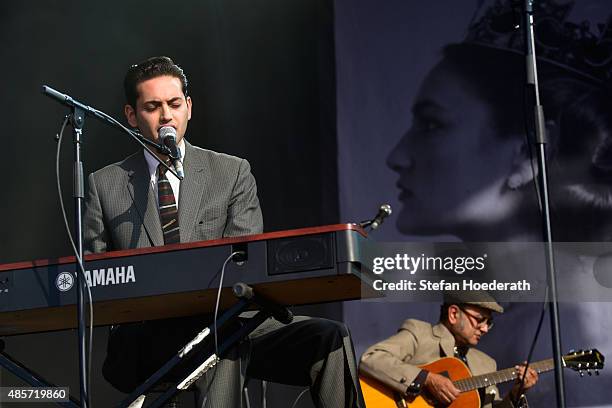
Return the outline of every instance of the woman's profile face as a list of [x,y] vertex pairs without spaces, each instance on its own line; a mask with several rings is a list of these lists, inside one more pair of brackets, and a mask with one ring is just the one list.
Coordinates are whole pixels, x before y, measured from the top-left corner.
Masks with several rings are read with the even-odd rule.
[[521,137],[504,137],[496,132],[492,108],[470,88],[468,84],[443,61],[430,72],[422,84],[412,108],[413,124],[389,155],[387,163],[399,175],[398,184],[402,206],[397,223],[399,230],[404,233],[417,234],[454,234],[460,236],[477,232],[479,228],[490,227],[507,219],[518,205],[516,194],[507,188],[507,180],[515,165],[522,141]]

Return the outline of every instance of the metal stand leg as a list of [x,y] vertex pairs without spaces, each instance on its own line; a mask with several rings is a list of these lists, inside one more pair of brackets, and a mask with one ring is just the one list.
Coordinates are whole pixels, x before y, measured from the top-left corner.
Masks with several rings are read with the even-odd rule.
[[[33,387],[57,387],[57,386],[47,381],[43,378],[25,367],[5,352],[0,352],[0,365]],[[69,395],[69,401],[63,402],[54,402],[59,406],[69,408],[80,408],[79,400]]]

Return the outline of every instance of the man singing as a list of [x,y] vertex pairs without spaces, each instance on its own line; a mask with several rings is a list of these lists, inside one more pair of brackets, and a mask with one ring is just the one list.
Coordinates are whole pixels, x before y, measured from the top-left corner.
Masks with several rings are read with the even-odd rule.
[[[150,140],[159,143],[160,129],[170,127],[176,131],[176,141],[181,152],[185,178],[181,181],[157,162],[148,152],[139,151],[121,161],[90,174],[85,216],[85,245],[88,252],[95,252],[146,247],[261,233],[263,224],[255,180],[246,160],[193,146],[184,138],[192,112],[192,101],[187,92],[187,79],[182,69],[168,57],[153,57],[131,67],[125,77],[124,84],[127,103],[124,110],[128,122]],[[353,348],[346,327],[338,322],[301,316],[287,326],[268,318],[250,337],[248,347],[237,347],[225,355],[217,366],[195,384],[202,392],[199,407],[229,408],[240,407],[244,370],[248,376],[287,384],[310,386],[312,399],[317,407],[363,407],[356,377]],[[207,317],[198,316],[116,326],[111,330],[103,374],[108,381],[121,391],[130,392],[161,366],[201,329]],[[173,274],[172,265],[168,265],[168,274]],[[158,153],[158,157],[165,161],[167,157]]]

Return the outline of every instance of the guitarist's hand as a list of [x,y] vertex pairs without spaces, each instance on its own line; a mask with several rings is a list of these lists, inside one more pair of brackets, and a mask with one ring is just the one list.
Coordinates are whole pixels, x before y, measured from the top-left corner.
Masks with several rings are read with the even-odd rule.
[[[522,392],[526,391],[537,383],[538,379],[538,374],[533,368],[529,367],[527,371],[523,385]],[[525,367],[526,361],[524,363],[515,367],[517,371],[517,379],[511,391],[513,397],[516,397],[519,390],[520,383],[523,376],[525,372]]]
[[449,404],[455,400],[460,394],[460,390],[454,386],[453,382],[446,377],[432,372],[429,372],[424,383],[425,386],[431,395],[440,402],[445,404]]

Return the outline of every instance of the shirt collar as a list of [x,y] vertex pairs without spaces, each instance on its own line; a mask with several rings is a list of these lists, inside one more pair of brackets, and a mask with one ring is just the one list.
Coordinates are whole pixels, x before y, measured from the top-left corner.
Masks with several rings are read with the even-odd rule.
[[[145,159],[147,164],[150,175],[153,175],[157,173],[157,169],[159,165],[159,163],[156,158],[152,155],[146,150],[144,150]],[[186,150],[185,147],[185,140],[186,139],[182,138],[177,147],[178,147],[181,153],[182,160],[184,163]]]

